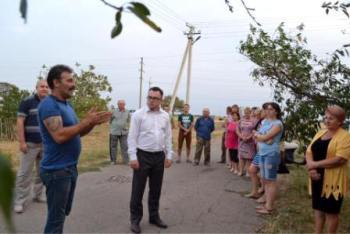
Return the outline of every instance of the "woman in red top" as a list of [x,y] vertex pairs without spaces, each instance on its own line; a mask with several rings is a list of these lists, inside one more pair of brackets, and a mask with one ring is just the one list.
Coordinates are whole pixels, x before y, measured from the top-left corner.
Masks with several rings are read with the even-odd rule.
[[236,131],[237,126],[238,128],[238,123],[240,118],[239,113],[233,112],[232,113],[232,121],[227,123],[226,130],[225,142],[225,146],[228,150],[229,148],[230,162],[230,171],[235,173],[236,175],[238,172],[238,161],[239,163],[238,156],[238,143],[239,139],[237,134]]

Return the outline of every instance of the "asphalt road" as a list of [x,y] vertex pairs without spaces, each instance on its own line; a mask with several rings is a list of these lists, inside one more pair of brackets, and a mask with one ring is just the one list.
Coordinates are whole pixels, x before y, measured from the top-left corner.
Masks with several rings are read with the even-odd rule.
[[[141,223],[142,233],[250,233],[255,232],[262,222],[262,218],[255,213],[255,202],[242,196],[249,188],[249,179],[236,176],[229,172],[225,165],[215,163],[219,160],[220,146],[219,142],[214,141],[212,145],[212,162],[210,167],[203,166],[202,161],[200,166],[195,167],[184,162],[180,164],[174,164],[170,169],[166,169],[160,207],[160,213],[163,220],[169,225],[168,229],[160,229],[148,223],[147,202],[147,189],[144,198],[144,217]],[[64,232],[69,233],[129,233],[129,205],[131,186],[132,170],[122,165],[104,167],[102,171],[86,173],[79,176],[72,213],[67,217]],[[42,233],[46,217],[46,204],[29,203],[24,213],[13,215],[17,232],[22,233]],[[0,220],[0,232],[6,231],[2,220]]]

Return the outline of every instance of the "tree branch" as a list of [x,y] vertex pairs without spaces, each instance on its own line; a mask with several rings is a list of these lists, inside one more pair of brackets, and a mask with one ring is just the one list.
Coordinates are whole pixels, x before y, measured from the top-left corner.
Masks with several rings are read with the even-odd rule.
[[101,2],[110,7],[119,11],[122,10],[122,7],[118,7],[112,4],[107,2],[108,1],[102,0],[100,0]]
[[244,1],[245,0],[241,0],[241,2],[247,12],[250,17],[258,26],[262,26],[251,13],[250,11],[255,10],[252,8],[247,7]]

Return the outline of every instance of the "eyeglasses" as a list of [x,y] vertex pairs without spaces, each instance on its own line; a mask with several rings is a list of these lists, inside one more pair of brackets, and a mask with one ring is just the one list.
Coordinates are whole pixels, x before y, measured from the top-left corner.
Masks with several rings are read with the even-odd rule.
[[161,100],[161,98],[152,96],[147,96],[147,99],[150,100],[157,100],[157,101]]

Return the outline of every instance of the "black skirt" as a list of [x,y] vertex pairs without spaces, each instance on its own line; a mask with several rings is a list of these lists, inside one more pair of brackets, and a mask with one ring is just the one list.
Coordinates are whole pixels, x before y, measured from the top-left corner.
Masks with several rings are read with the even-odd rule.
[[[343,200],[343,197],[339,197],[337,201],[332,194],[329,198],[321,197],[323,184],[324,180],[324,168],[318,168],[317,171],[321,176],[321,179],[317,181],[312,181],[311,187],[312,189],[312,207],[313,209],[321,211],[325,213],[335,214],[339,214],[340,212]],[[314,142],[311,148],[313,155],[313,160],[316,161],[325,160],[327,153],[328,145],[331,139],[323,140],[320,138]]]

